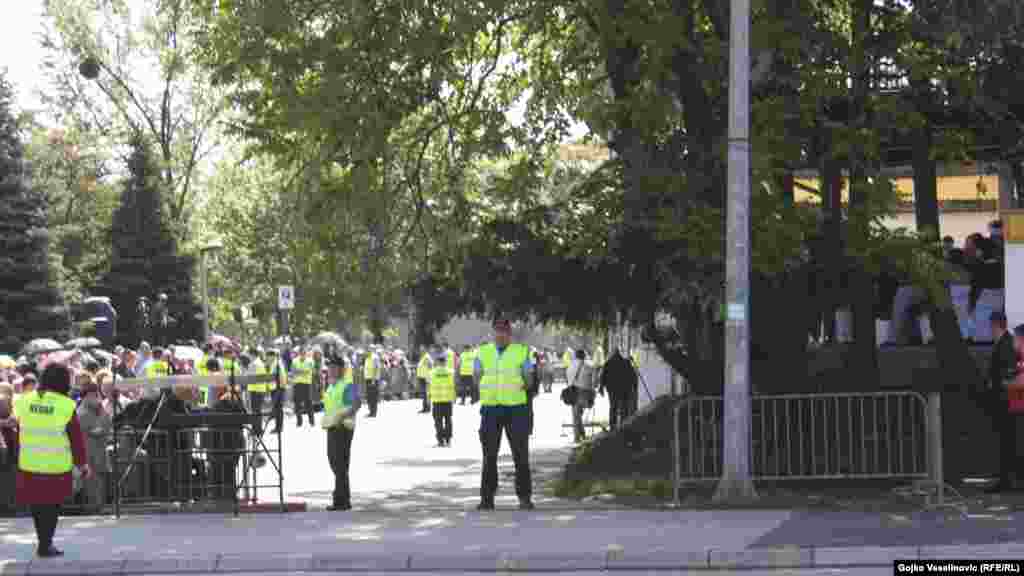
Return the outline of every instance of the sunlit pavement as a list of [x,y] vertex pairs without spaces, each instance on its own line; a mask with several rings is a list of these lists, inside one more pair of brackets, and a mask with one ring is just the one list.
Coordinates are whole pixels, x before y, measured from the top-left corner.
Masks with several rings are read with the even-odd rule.
[[[421,400],[404,400],[381,403],[377,418],[368,418],[365,407],[360,414],[352,449],[351,478],[354,506],[363,509],[470,509],[478,503],[481,459],[478,431],[480,422],[479,405],[454,406],[452,447],[436,448],[432,415],[419,413]],[[284,437],[284,472],[287,497],[291,500],[303,500],[314,506],[329,504],[333,482],[326,455],[326,435],[320,428],[296,427],[293,417],[286,422]],[[570,409],[559,400],[560,387],[556,386],[553,393],[540,395],[535,401],[535,428],[531,443],[536,501],[539,506],[578,506],[578,503],[559,501],[544,496],[542,488],[565,464],[573,438],[571,429],[562,425],[571,423]],[[514,506],[513,466],[507,442],[503,439],[498,506]],[[598,397],[590,416],[607,422],[608,401],[606,397]]]

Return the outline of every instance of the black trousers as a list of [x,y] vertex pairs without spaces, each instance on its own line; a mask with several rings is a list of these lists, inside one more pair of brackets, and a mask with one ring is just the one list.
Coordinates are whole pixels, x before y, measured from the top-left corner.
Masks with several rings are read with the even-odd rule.
[[615,394],[609,393],[609,425],[611,429],[618,429],[621,424],[628,418],[631,406],[631,401],[628,394]]
[[335,477],[335,485],[332,498],[334,506],[349,507],[350,503],[349,467],[351,455],[351,447],[354,431],[342,426],[338,426],[327,430],[327,447],[329,464]]
[[472,399],[473,395],[474,381],[472,375],[459,375],[459,385],[458,394],[460,401],[464,405],[467,399]]
[[[261,415],[265,401],[266,394],[262,392],[249,392],[250,406],[250,413],[256,415]],[[263,422],[261,417],[255,426],[255,431],[257,435],[262,435],[262,426]]]
[[59,504],[52,505],[31,505],[31,511],[39,545],[39,549],[44,550],[52,546],[53,540],[58,523],[60,508]]
[[283,407],[286,394],[286,390],[282,388],[280,389],[274,389],[271,393],[273,416],[275,423],[275,430],[281,430],[283,423]]
[[417,378],[417,381],[422,400],[422,406],[421,411],[425,413],[430,411],[430,403],[427,391],[428,386],[426,380],[423,378]]
[[314,426],[314,408],[312,398],[312,384],[299,384],[297,383],[293,385],[293,403],[298,425],[301,426],[303,414],[307,414],[310,426]]
[[529,432],[530,420],[528,408],[524,406],[522,410],[509,413],[488,413],[481,416],[480,438],[483,454],[483,463],[480,494],[483,501],[492,502],[498,487],[498,478],[497,461],[503,434],[507,437],[511,448],[515,469],[515,487],[517,496],[521,499],[529,499],[532,495],[532,482],[529,459]]
[[370,418],[376,416],[380,398],[380,390],[378,381],[366,381],[365,388],[366,386],[366,395]]
[[449,442],[452,438],[452,423],[453,403],[449,402],[434,403],[432,407],[436,438],[439,443]]

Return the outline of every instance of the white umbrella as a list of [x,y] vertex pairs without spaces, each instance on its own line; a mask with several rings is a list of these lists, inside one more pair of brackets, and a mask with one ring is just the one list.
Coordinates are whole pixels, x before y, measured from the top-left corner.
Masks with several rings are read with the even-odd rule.
[[22,354],[27,355],[31,355],[60,350],[64,348],[60,343],[51,339],[41,338],[30,341],[22,350]]
[[203,357],[203,352],[201,349],[189,346],[172,346],[172,352],[174,357],[186,360],[191,360],[198,363]]

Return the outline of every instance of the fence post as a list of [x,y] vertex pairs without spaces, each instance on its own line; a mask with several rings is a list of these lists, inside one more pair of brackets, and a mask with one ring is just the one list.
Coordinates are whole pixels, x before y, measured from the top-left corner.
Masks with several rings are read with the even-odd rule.
[[928,410],[927,427],[929,450],[929,476],[936,486],[936,504],[941,507],[944,503],[944,471],[942,437],[942,423],[941,392],[933,391],[928,394]]
[[680,409],[683,401],[677,398],[673,411],[673,430],[672,453],[673,470],[672,474],[673,490],[673,507],[680,507],[681,457],[681,449],[679,423],[679,419]]

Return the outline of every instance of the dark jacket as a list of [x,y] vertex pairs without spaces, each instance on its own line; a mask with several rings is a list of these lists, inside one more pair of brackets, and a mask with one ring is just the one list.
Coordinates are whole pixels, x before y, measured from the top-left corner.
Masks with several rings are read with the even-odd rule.
[[600,390],[606,390],[610,396],[625,397],[636,392],[638,385],[638,376],[630,361],[616,351],[605,363],[600,375]]
[[990,390],[1001,392],[1005,380],[1013,379],[1017,371],[1017,355],[1014,346],[1014,339],[1011,333],[1007,332],[994,344],[990,360],[988,376]]

